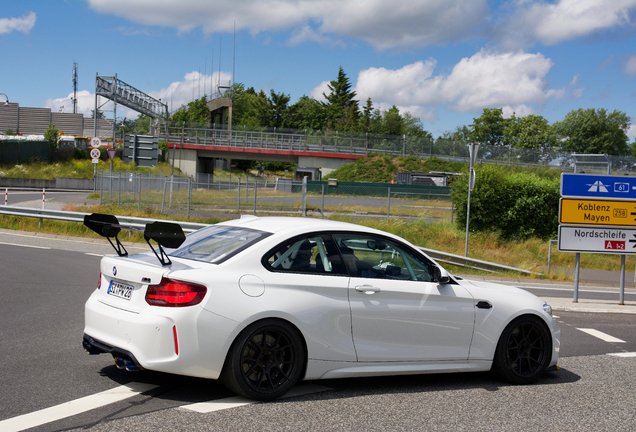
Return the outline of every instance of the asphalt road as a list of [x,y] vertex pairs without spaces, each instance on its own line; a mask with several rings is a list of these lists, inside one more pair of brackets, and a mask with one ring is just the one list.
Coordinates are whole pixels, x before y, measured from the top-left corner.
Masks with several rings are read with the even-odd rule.
[[[636,315],[565,312],[556,312],[562,330],[561,371],[547,373],[535,386],[513,386],[503,383],[484,373],[428,375],[385,378],[349,379],[307,382],[298,387],[310,393],[269,403],[238,403],[218,382],[145,371],[130,374],[116,369],[109,355],[87,356],[80,347],[83,325],[83,304],[97,283],[99,255],[112,252],[107,242],[73,241],[0,232],[0,395],[0,431],[43,423],[29,430],[40,431],[80,430],[109,431],[239,430],[244,431],[325,431],[342,430],[397,431],[413,430],[520,431],[537,430],[570,431],[633,430],[636,423]],[[122,393],[121,385],[132,387],[144,385],[139,392],[104,405],[105,391]],[[594,329],[615,340],[592,335],[584,329]]]

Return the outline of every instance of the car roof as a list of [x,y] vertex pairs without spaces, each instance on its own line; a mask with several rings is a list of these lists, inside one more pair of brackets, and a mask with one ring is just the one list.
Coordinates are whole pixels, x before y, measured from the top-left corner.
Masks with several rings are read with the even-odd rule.
[[375,229],[352,223],[321,219],[302,217],[263,217],[242,215],[240,219],[235,219],[223,222],[220,224],[245,227],[271,233],[282,233],[286,231],[299,232],[334,231],[357,231],[382,234],[389,234]]

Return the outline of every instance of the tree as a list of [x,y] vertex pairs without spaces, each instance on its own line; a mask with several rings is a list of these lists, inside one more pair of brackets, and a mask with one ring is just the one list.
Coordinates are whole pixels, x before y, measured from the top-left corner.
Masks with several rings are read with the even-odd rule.
[[368,97],[365,106],[363,107],[363,111],[362,116],[360,120],[360,126],[361,132],[369,132],[371,129],[371,123],[373,111],[373,104],[371,99],[372,98]]
[[[98,110],[97,113],[97,117],[98,119],[102,119],[106,117],[105,116],[103,112]],[[95,118],[95,110],[91,110],[91,118]]]
[[290,107],[290,127],[300,129],[323,130],[327,127],[327,119],[325,106],[313,98],[303,95],[298,101],[298,102]]
[[171,119],[173,121],[192,123],[204,123],[210,121],[210,111],[207,105],[207,96],[204,95],[200,98],[190,102],[186,105],[182,105],[172,114]]
[[268,106],[271,113],[271,118],[269,126],[274,127],[284,127],[288,126],[290,122],[289,115],[288,104],[290,100],[290,96],[283,93],[277,93],[272,89],[270,92],[271,97],[268,101]]
[[133,131],[138,134],[148,134],[150,130],[150,127],[153,121],[151,117],[145,115],[139,114],[137,118],[133,120],[129,120],[126,124],[126,129]]
[[355,130],[357,126],[359,114],[359,109],[357,100],[355,100],[356,92],[351,91],[351,85],[341,65],[340,66],[337,79],[332,81],[327,85],[330,91],[329,95],[322,93],[328,102],[322,104],[326,107],[329,121],[331,126],[341,130]]
[[570,111],[562,121],[555,123],[554,127],[562,144],[564,150],[580,153],[597,154],[625,155],[629,153],[629,147],[627,133],[631,121],[629,116],[623,112],[615,110],[610,114],[603,107],[597,110],[593,108],[587,109],[579,109]]
[[481,117],[475,118],[471,126],[472,130],[471,135],[471,140],[484,145],[499,146],[508,144],[504,131],[508,125],[509,121],[503,117],[503,108],[484,108]]
[[385,111],[383,116],[384,124],[384,133],[390,135],[402,135],[405,128],[404,118],[401,116],[398,108],[394,104],[389,110]]
[[433,137],[431,133],[423,129],[423,125],[419,117],[414,116],[409,112],[407,112],[402,116],[403,120],[403,128],[402,133],[408,136],[413,137],[433,139]]
[[49,124],[47,129],[44,134],[44,137],[48,143],[50,148],[57,148],[59,145],[60,138],[59,137],[59,131],[55,126],[53,123]]
[[504,130],[505,140],[512,146],[517,148],[534,149],[547,149],[556,146],[557,142],[557,137],[554,129],[544,117],[532,114],[527,116],[519,118],[514,116],[508,120],[508,123]]

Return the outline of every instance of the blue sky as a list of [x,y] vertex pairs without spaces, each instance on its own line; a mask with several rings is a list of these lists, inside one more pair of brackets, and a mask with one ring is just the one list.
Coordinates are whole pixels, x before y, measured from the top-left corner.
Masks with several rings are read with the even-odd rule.
[[[569,111],[580,108],[601,108],[624,111],[636,121],[636,0],[557,0],[553,1],[423,0],[59,0],[0,0],[0,92],[24,107],[46,107],[72,113],[72,65],[78,62],[78,110],[88,116],[94,107],[95,75],[113,76],[169,104],[172,111],[201,95],[214,93],[219,82],[224,86],[231,80],[268,93],[270,89],[290,95],[292,104],[305,94],[320,100],[328,82],[335,79],[341,65],[356,90],[362,106],[370,96],[376,108],[387,109],[394,105],[420,118],[425,129],[437,136],[472,122],[485,108],[502,107],[506,115],[540,114],[552,122],[562,120]],[[137,117],[136,113],[118,105],[117,116]],[[630,139],[636,139],[636,125],[629,130]]]

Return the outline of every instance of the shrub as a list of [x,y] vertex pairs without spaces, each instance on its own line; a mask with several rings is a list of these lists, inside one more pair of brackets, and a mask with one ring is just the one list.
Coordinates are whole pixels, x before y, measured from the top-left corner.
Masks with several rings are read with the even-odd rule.
[[[559,191],[559,179],[554,177],[540,177],[534,174],[526,173],[507,174],[504,168],[496,166],[478,166],[475,188],[471,193],[470,228],[479,231],[500,231],[503,237],[509,239],[524,239],[530,237],[548,238],[555,235],[558,227]],[[457,222],[460,227],[466,225],[468,174],[453,181],[452,188],[453,201],[457,208]]]

